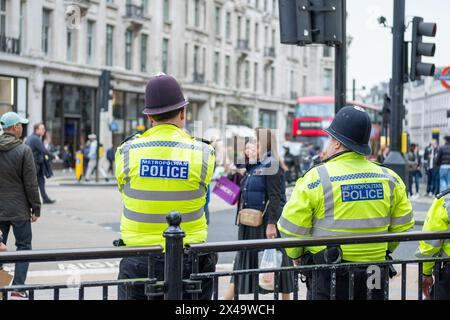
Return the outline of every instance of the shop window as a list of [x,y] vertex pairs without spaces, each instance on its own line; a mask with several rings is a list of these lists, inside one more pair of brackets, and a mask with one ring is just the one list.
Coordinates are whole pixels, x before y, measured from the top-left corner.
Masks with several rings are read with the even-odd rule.
[[276,129],[277,127],[277,115],[276,111],[266,110],[260,110],[259,115],[259,125],[264,128]]
[[228,105],[227,123],[231,125],[240,125],[245,126],[252,127],[252,119],[253,119],[250,107],[244,106],[230,105],[229,107]]

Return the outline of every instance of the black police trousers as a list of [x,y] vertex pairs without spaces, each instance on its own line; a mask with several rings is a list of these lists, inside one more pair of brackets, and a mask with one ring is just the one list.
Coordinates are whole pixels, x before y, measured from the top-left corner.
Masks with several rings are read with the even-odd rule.
[[[123,258],[120,263],[118,279],[139,279],[152,277],[152,271],[149,274],[149,257],[132,257],[130,258]],[[145,294],[145,286],[142,284],[129,286],[121,285],[118,286],[118,300],[162,300],[164,296],[148,298]],[[199,273],[211,272],[215,272],[217,260],[218,259],[217,254],[199,255]],[[153,275],[159,282],[164,280],[164,255],[158,255],[150,258],[153,259],[154,265]],[[202,293],[198,295],[199,300],[209,300],[212,298],[213,290],[213,279],[204,279],[201,286],[202,290]],[[183,258],[184,263],[183,268],[183,278],[188,280],[192,271],[192,256],[185,254]],[[192,294],[183,293],[183,300],[192,300]]]
[[[367,279],[368,281],[367,267],[353,268],[354,277],[353,294],[353,300],[369,300],[369,295],[371,300],[384,300],[385,277],[386,275],[385,268],[381,267],[380,277],[379,282],[380,286],[376,289],[368,290]],[[312,272],[306,278],[306,283],[308,291],[307,294],[307,300],[331,300],[331,270],[316,270],[315,293],[313,297],[312,282]],[[350,284],[349,280],[350,278],[348,270],[342,269],[336,269],[336,300],[349,300],[349,290]]]
[[[435,283],[431,290],[430,297],[431,300],[450,300],[450,264],[447,264],[447,265],[440,269],[439,275],[439,279],[438,283]],[[436,292],[438,294],[436,298],[435,296]]]

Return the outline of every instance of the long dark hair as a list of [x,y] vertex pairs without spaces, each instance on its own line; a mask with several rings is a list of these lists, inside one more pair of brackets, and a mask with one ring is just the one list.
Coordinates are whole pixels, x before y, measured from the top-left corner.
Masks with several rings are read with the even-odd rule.
[[[278,146],[276,136],[272,130],[267,128],[262,128],[260,127],[255,129],[257,142],[258,145],[265,147],[265,151],[277,160],[279,161],[281,167],[284,171],[288,171],[288,168],[279,154],[278,150]],[[258,158],[261,156],[258,149]]]
[[244,166],[249,164],[250,160],[245,151],[246,147],[249,142],[251,142],[251,138],[249,137],[240,137],[236,136],[234,137],[233,150],[233,162],[237,167],[240,166]]

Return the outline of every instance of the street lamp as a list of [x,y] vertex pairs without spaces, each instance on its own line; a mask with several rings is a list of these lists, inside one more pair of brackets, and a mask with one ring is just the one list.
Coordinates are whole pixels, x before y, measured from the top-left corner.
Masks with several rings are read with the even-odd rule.
[[353,79],[353,82],[352,89],[348,89],[347,91],[353,90],[352,91],[352,100],[355,101],[356,99],[356,92],[359,91],[357,92],[361,91],[365,91],[366,90],[366,86],[362,86],[361,88],[357,89],[356,86],[356,79]]

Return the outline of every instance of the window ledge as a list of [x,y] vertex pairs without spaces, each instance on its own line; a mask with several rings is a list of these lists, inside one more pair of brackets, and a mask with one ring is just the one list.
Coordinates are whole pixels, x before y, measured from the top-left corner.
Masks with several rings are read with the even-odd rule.
[[117,11],[119,8],[119,6],[117,4],[113,3],[106,3],[106,7],[110,9],[112,9]]
[[210,34],[202,29],[196,27],[188,26],[187,25],[186,30],[196,32],[206,36],[210,36],[208,35]]

